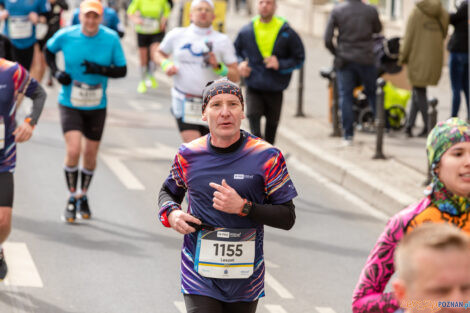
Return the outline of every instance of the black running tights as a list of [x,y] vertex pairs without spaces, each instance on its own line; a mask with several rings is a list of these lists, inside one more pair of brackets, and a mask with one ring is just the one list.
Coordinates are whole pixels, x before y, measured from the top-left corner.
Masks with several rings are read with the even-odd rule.
[[191,295],[185,294],[184,297],[187,313],[255,313],[256,311],[258,300],[251,302],[232,302],[234,303],[223,302],[213,298],[206,296],[195,295]]

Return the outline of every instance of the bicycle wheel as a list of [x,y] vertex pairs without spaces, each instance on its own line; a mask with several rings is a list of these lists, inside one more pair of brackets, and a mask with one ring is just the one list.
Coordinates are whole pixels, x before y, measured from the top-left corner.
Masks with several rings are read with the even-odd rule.
[[395,130],[399,130],[403,128],[405,126],[406,122],[406,112],[404,108],[402,106],[398,105],[391,105],[386,111],[386,112],[388,123],[390,127],[391,128]]
[[375,131],[375,121],[374,116],[370,108],[366,107],[368,108],[364,108],[359,112],[358,123],[359,128],[361,131],[370,133]]

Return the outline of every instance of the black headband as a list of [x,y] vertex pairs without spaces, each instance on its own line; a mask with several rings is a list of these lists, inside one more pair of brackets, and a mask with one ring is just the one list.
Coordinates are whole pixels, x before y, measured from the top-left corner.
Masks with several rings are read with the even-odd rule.
[[225,78],[224,78],[208,82],[206,86],[203,91],[203,98],[202,113],[204,111],[211,98],[216,95],[223,94],[230,94],[234,95],[238,97],[243,107],[244,107],[244,102],[242,93],[240,87],[236,84],[232,82]]

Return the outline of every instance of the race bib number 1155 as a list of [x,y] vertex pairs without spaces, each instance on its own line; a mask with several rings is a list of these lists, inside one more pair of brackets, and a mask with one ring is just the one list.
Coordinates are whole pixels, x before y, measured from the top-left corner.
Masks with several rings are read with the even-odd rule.
[[208,278],[231,279],[236,279],[249,278],[253,273],[255,254],[255,249],[256,229],[242,229],[218,228],[213,231],[205,230],[199,231],[198,236],[195,261],[195,270],[201,275]]

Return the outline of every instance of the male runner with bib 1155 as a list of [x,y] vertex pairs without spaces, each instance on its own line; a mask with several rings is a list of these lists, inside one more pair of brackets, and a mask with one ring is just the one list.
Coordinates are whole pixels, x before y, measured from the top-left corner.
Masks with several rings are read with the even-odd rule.
[[[127,71],[125,57],[117,34],[113,30],[100,25],[103,12],[103,5],[97,0],[84,0],[80,6],[80,18],[81,24],[65,28],[56,33],[47,43],[45,51],[47,62],[59,83],[63,85],[58,99],[62,126],[66,145],[65,170],[66,181],[70,194],[63,217],[65,221],[71,223],[75,221],[77,210],[81,218],[88,219],[91,215],[86,194],[95,169],[98,150],[105,123],[107,101],[106,92],[108,77],[115,78],[125,77]],[[84,137],[83,164],[81,171],[81,192],[77,192],[77,185],[79,173],[78,167],[81,151],[82,137]],[[65,71],[59,71],[55,61],[55,55],[59,51],[63,52],[65,63]]]
[[[210,133],[180,147],[172,166],[170,174],[163,184],[159,197],[159,216],[162,223],[185,235],[181,256],[182,290],[188,313],[219,313],[236,312],[251,313],[256,311],[258,299],[264,296],[264,266],[263,247],[264,225],[288,230],[295,224],[295,208],[292,200],[297,193],[288,173],[282,153],[270,144],[240,129],[241,121],[244,117],[244,103],[240,87],[224,78],[208,84],[203,93],[202,117],[208,124]],[[187,213],[181,209],[181,203],[187,191],[189,205]]]
[[[188,27],[172,29],[165,37],[155,55],[156,60],[167,75],[174,77],[174,86],[172,90],[172,112],[176,120],[183,142],[189,142],[208,133],[207,124],[201,119],[202,93],[204,87],[207,82],[223,77],[235,82],[239,80],[235,50],[233,44],[227,35],[213,30],[212,23],[215,17],[214,12],[214,5],[212,0],[193,0],[191,4],[190,16],[192,24]],[[172,61],[168,58],[172,54]]]

